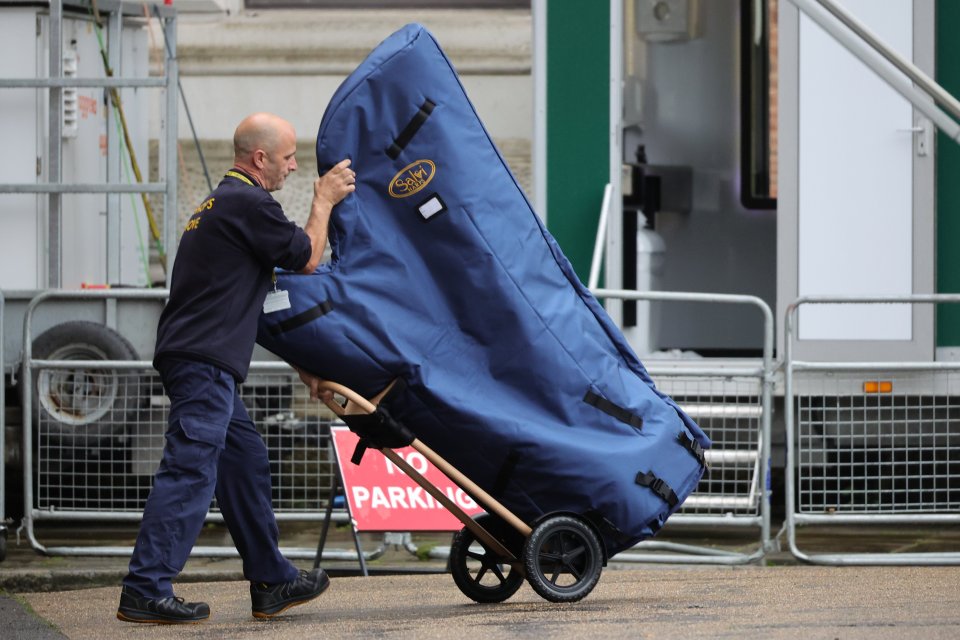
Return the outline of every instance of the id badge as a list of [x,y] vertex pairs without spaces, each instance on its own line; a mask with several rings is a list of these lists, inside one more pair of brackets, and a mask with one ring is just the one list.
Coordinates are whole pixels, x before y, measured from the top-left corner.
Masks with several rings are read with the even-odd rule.
[[265,299],[263,310],[266,315],[277,311],[285,310],[291,308],[289,297],[289,292],[285,290],[273,290],[268,293]]

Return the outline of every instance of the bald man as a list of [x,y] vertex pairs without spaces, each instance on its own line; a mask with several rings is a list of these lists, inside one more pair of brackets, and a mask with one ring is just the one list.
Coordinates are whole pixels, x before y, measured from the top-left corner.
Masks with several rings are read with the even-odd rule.
[[121,593],[117,617],[126,622],[186,623],[204,620],[211,614],[206,602],[187,603],[174,595],[172,581],[184,567],[214,496],[243,561],[244,576],[249,580],[253,617],[269,618],[318,596],[330,584],[324,570],[299,571],[278,551],[278,530],[271,502],[271,480],[267,451],[238,394],[238,386],[246,377],[254,346],[258,315],[289,307],[285,292],[277,291],[272,277],[276,267],[311,274],[320,262],[326,244],[329,219],[333,207],[354,190],[356,175],[345,159],[315,181],[310,215],[303,229],[289,220],[270,192],[281,189],[287,176],[297,169],[295,130],[290,123],[273,114],[257,113],[246,117],[235,130],[235,163],[214,191],[198,206],[184,228],[172,273],[169,301],[160,316],[154,362],[170,401],[164,453],[146,504],[140,530]]

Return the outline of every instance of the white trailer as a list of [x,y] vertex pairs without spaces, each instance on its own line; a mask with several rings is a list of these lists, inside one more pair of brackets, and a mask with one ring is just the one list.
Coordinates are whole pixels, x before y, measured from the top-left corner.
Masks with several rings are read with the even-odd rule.
[[[738,370],[756,363],[764,347],[763,317],[748,307],[687,301],[624,303],[610,294],[606,306],[650,368],[668,372],[659,379],[681,404],[693,401],[724,454],[756,446],[763,467],[783,468],[782,473],[761,472],[767,500],[782,487],[790,522],[813,522],[849,511],[868,515],[867,521],[956,522],[960,508],[960,381],[958,377],[955,286],[948,277],[960,270],[950,248],[955,182],[940,164],[942,154],[955,153],[960,104],[931,79],[954,72],[951,32],[959,20],[951,4],[929,0],[616,0],[585,10],[575,3],[534,1],[536,111],[539,115],[534,157],[536,201],[558,239],[586,281],[590,242],[585,231],[602,215],[605,290],[714,293],[754,296],[774,311],[776,362],[761,375],[776,399],[769,405],[729,385]],[[711,369],[710,383],[693,390],[671,380],[693,370]],[[749,421],[751,408],[773,424],[768,436],[754,420],[755,436],[721,415]],[[579,170],[581,179],[574,194],[570,178]],[[573,129],[591,131],[590,138],[577,138]]]
[[[57,438],[85,440],[94,449],[101,424],[129,399],[115,371],[99,374],[46,372],[29,376],[38,392],[20,398],[25,339],[31,343],[33,358],[59,360],[135,360],[152,355],[153,335],[163,300],[63,299],[32,312],[31,301],[51,290],[149,287],[174,254],[175,225],[156,220],[151,209],[159,207],[165,217],[175,214],[176,190],[177,81],[174,10],[155,6],[149,18],[160,20],[169,55],[159,66],[160,75],[152,75],[144,6],[109,0],[94,2],[51,2],[2,2],[0,8],[0,135],[7,146],[0,185],[0,290],[3,296],[3,341],[0,358],[3,364],[5,399],[0,429],[0,560],[5,550],[6,461],[22,464],[21,452],[29,439],[16,423],[20,407],[31,403],[34,416],[43,413],[58,423]],[[151,171],[149,141],[159,140],[159,165]],[[149,131],[151,113],[157,116],[162,131]],[[32,481],[29,469],[23,474],[26,491]]]

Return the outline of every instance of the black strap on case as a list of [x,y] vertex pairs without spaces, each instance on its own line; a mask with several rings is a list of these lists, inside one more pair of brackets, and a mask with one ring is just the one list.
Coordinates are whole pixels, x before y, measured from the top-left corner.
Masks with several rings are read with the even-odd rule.
[[584,402],[598,409],[620,421],[637,429],[641,429],[643,425],[643,419],[639,416],[612,402],[588,389],[583,399]]
[[430,99],[426,99],[417,112],[395,140],[385,151],[392,160],[396,160],[399,155],[409,143],[413,137],[428,118],[436,106]]
[[641,486],[647,487],[666,502],[672,508],[679,504],[679,500],[676,494],[667,483],[650,471],[651,472],[639,472],[636,477],[636,483]]
[[520,458],[520,454],[516,450],[512,450],[508,454],[502,464],[493,484],[491,491],[491,495],[496,496],[501,496],[506,489],[512,476],[516,466]]
[[705,455],[703,447],[694,439],[686,434],[685,432],[681,431],[678,435],[677,439],[680,444],[697,459],[701,466],[705,468],[707,467],[705,459]]
[[332,304],[328,301],[324,301],[309,309],[293,316],[275,325],[270,326],[268,330],[271,335],[275,336],[302,326],[328,313],[333,310]]

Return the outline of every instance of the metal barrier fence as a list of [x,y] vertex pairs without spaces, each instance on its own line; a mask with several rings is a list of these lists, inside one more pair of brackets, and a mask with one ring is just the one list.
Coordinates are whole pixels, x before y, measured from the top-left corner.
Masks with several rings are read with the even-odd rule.
[[[24,402],[25,530],[33,548],[49,554],[129,555],[128,547],[45,547],[36,537],[33,522],[48,520],[138,522],[163,448],[167,400],[151,363],[145,361],[45,360],[35,358],[31,349],[34,310],[50,299],[165,299],[166,291],[117,291],[45,292],[30,302],[24,322],[24,397],[57,398],[53,406],[44,407],[34,421],[32,403]],[[715,441],[707,456],[710,470],[698,490],[670,520],[671,526],[757,527],[761,532],[757,550],[745,554],[651,540],[617,556],[617,561],[743,563],[760,559],[770,544],[769,450],[772,395],[772,314],[764,303],[755,297],[599,290],[596,295],[623,299],[745,304],[759,307],[764,319],[764,358],[760,365],[716,367],[664,362],[647,363],[660,388],[675,398]],[[334,465],[328,432],[332,416],[318,403],[310,401],[296,374],[285,363],[255,363],[240,392],[267,445],[271,461],[275,508],[278,520],[321,521]],[[70,428],[70,412],[76,408],[97,419],[95,429]],[[194,555],[235,555],[233,548],[196,547]],[[316,550],[283,548],[290,557],[312,557]],[[347,521],[346,511],[334,510],[334,520]],[[214,502],[208,521],[221,521]]]
[[[132,547],[45,547],[36,537],[34,523],[42,520],[120,522],[139,522],[163,448],[168,401],[150,361],[91,360],[43,360],[32,357],[34,310],[45,301],[70,299],[91,300],[164,300],[169,292],[154,290],[114,290],[110,291],[48,291],[31,300],[24,321],[23,398],[38,396],[36,420],[32,400],[23,402],[24,528],[33,549],[53,555],[130,555]],[[272,471],[275,512],[279,521],[322,521],[335,463],[329,441],[329,427],[334,417],[318,402],[310,400],[294,371],[283,362],[254,363],[240,392],[267,445]],[[199,546],[192,552],[198,556],[236,556],[234,548]],[[282,548],[287,557],[313,558],[317,549]],[[356,554],[325,550],[324,558],[355,559]],[[207,522],[222,522],[214,500]],[[333,512],[333,521],[344,522],[349,518],[342,507]]]
[[802,297],[788,307],[785,320],[785,399],[787,450],[786,484],[787,490],[786,530],[792,554],[801,560],[822,564],[960,564],[960,552],[866,553],[808,553],[797,548],[797,528],[803,525],[960,524],[960,362],[807,362],[792,358],[798,309],[805,304],[931,304],[960,302],[960,295],[919,295],[915,296],[858,298]]
[[651,360],[645,363],[658,388],[668,394],[703,428],[713,441],[713,447],[705,452],[709,470],[696,491],[670,519],[667,526],[756,527],[761,532],[756,550],[744,553],[724,551],[712,548],[651,540],[642,542],[631,550],[617,555],[616,561],[737,564],[760,560],[770,547],[770,452],[774,364],[773,357],[773,315],[768,305],[755,296],[669,292],[642,292],[627,290],[594,289],[596,297],[635,301],[653,301],[748,305],[757,307],[763,318],[763,355],[760,366],[713,366],[694,361],[679,362]]

